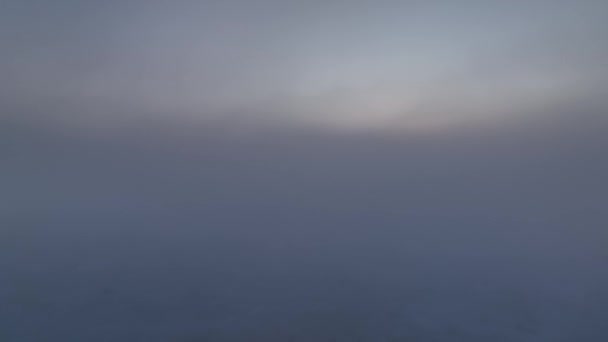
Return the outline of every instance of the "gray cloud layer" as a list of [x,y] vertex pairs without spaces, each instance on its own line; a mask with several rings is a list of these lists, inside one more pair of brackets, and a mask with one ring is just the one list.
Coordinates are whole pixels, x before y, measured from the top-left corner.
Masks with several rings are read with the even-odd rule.
[[466,340],[543,341],[604,340],[608,335],[604,322],[608,303],[606,187],[608,123],[603,111],[580,108],[563,108],[563,114],[553,112],[530,121],[463,129],[435,135],[343,134],[292,127],[237,126],[224,123],[184,126],[134,120],[135,125],[97,127],[85,134],[58,122],[43,124],[38,120],[5,119],[2,134],[2,249],[1,330],[7,340],[34,341],[207,341],[336,341]]
[[[608,284],[607,184],[608,106],[603,85],[606,80],[603,1],[469,2],[312,1],[299,3],[282,1],[6,1],[0,2],[1,43],[0,128],[0,340],[29,341],[599,341],[607,340]],[[473,124],[452,124],[422,131],[416,121],[445,121],[445,117],[472,118]],[[364,124],[365,131],[334,130],[338,127]],[[412,113],[391,119],[393,109]]]

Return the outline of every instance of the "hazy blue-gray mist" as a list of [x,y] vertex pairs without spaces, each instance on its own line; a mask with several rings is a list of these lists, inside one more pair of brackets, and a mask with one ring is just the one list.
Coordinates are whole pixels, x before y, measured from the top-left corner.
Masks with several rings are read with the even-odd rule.
[[599,1],[476,2],[472,1],[201,1],[0,1],[0,247],[0,342],[388,341],[535,341],[608,341],[608,181],[608,131],[606,5]]

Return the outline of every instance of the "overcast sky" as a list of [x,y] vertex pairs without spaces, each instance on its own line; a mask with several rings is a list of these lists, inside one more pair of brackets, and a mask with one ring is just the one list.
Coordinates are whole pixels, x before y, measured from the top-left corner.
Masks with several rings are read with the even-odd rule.
[[257,120],[286,120],[344,127],[365,128],[397,124],[412,127],[460,122],[464,120],[513,115],[515,111],[535,111],[567,98],[575,99],[599,88],[606,77],[605,57],[607,52],[605,13],[608,9],[604,1],[364,1],[282,1],[276,0],[180,1],[72,1],[4,0],[0,4],[2,90],[12,101],[30,104],[47,101],[80,106],[111,105],[174,116],[185,115],[203,118],[245,117]]

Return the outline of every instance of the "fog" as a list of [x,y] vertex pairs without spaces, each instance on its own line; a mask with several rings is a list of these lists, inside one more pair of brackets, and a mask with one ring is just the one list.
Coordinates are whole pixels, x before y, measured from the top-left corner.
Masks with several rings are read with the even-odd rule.
[[466,127],[436,134],[357,133],[325,131],[297,126],[265,126],[232,122],[118,121],[90,126],[28,115],[4,116],[2,138],[2,168],[0,328],[5,341],[598,341],[608,337],[605,321],[608,305],[606,182],[608,127],[605,114],[592,109],[570,108],[576,115],[537,116],[535,120]]
[[608,341],[608,195],[607,6],[605,1],[537,1],[249,0],[128,0],[0,0],[0,315],[0,342],[244,342],[256,341],[549,342]]

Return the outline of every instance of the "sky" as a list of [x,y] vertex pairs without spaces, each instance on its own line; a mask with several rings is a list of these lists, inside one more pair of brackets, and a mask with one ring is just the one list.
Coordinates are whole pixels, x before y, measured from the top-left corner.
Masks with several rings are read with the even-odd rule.
[[0,341],[65,342],[417,341],[502,341],[608,341],[608,230],[608,155],[608,67],[608,6],[605,1],[434,1],[122,0],[0,0],[0,285]]
[[233,118],[256,121],[290,121],[340,128],[426,127],[513,116],[515,111],[534,111],[567,99],[576,99],[598,89],[606,78],[605,57],[608,47],[605,41],[607,5],[602,1],[394,1],[223,1],[66,1],[4,0],[1,5],[2,56],[0,62],[6,96],[19,104],[50,102],[86,107],[93,103],[204,119]]

